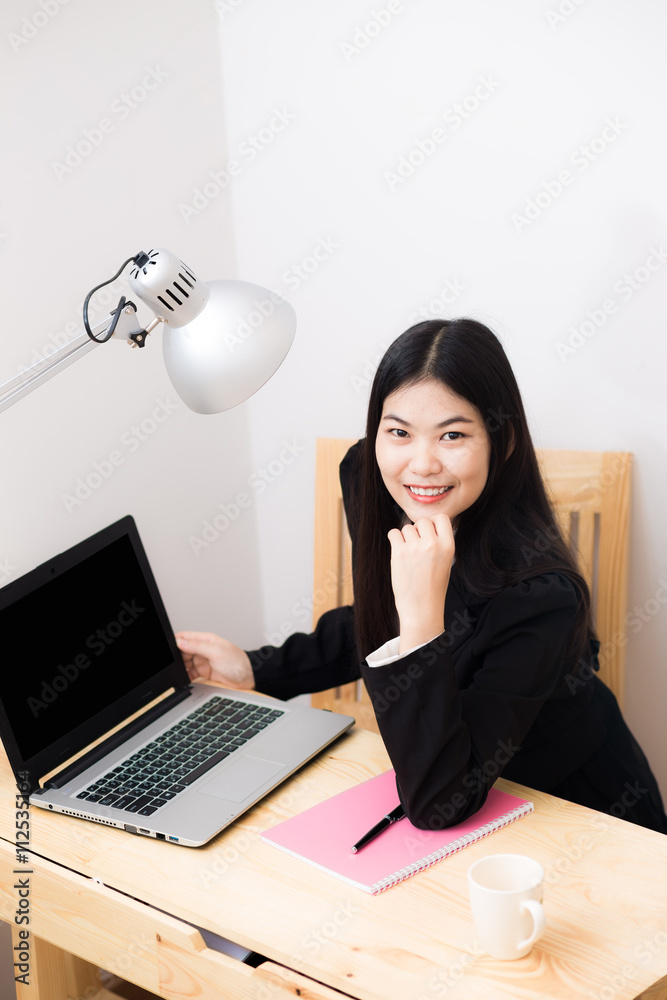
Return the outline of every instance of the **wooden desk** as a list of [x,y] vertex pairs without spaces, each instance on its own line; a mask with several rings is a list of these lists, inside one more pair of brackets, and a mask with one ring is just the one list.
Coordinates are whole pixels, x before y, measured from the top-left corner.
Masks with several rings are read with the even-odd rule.
[[[552,998],[614,1000],[667,997],[667,837],[501,780],[498,786],[533,799],[536,812],[382,894],[372,897],[259,841],[261,830],[390,766],[380,738],[361,729],[344,737],[205,848],[181,848],[34,808],[30,810],[32,849],[30,883],[30,987],[18,987],[21,1000],[62,1000],[65,996],[65,950],[166,998],[277,1000],[297,996],[325,1000],[350,996],[364,1000],[490,1000],[523,1000]],[[545,867],[548,931],[528,957],[511,963],[492,960],[478,950],[467,897],[466,871],[481,856],[504,851],[530,854]],[[0,918],[13,923],[18,898],[14,836],[15,813],[12,777],[5,759],[0,770]],[[269,961],[256,970],[206,947],[193,923],[266,955]],[[73,985],[72,996],[93,997]]]

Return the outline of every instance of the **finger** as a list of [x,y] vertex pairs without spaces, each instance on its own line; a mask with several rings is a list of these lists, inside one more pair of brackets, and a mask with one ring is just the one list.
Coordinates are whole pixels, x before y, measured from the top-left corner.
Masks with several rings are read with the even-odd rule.
[[199,654],[207,657],[215,654],[215,645],[213,640],[219,638],[211,634],[201,633],[177,633],[175,637],[177,645],[182,652],[186,652],[194,655]]
[[412,527],[413,527],[417,535],[421,538],[431,537],[437,533],[432,519],[428,518],[419,518]]
[[211,669],[211,664],[208,658],[197,655],[197,656],[192,657],[188,669],[193,672],[194,676],[198,676],[207,677]]
[[175,633],[176,639],[194,643],[213,642],[220,637],[213,633],[197,631],[188,631],[180,630]]
[[403,544],[405,540],[404,536],[401,530],[397,528],[392,528],[388,533],[388,539],[393,548],[394,547]]
[[434,517],[432,523],[437,534],[449,535],[453,533],[452,525],[450,517],[443,512],[439,512]]
[[420,538],[427,539],[436,537],[447,542],[453,538],[453,531],[450,518],[445,513],[438,513],[432,518],[421,518],[415,524]]

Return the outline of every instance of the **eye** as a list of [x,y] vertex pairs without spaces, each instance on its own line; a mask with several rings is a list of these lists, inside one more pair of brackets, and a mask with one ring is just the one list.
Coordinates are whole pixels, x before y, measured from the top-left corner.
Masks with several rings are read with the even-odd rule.
[[442,440],[455,441],[460,439],[465,436],[462,432],[454,431],[449,431],[442,435]]
[[408,432],[403,428],[398,427],[389,429],[389,434],[401,438],[408,437]]

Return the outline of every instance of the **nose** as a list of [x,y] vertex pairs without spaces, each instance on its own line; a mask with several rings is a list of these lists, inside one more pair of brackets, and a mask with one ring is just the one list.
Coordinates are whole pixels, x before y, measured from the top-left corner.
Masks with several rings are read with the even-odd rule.
[[409,466],[411,473],[420,478],[426,478],[440,474],[443,468],[443,464],[435,446],[428,442],[419,443],[415,442],[410,461]]

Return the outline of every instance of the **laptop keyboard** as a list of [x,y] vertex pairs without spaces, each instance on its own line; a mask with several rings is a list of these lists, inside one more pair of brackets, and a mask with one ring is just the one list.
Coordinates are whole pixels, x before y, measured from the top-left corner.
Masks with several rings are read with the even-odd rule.
[[80,792],[75,798],[123,809],[141,816],[149,816],[166,804],[218,763],[229,756],[282,715],[283,711],[215,695],[199,708]]

